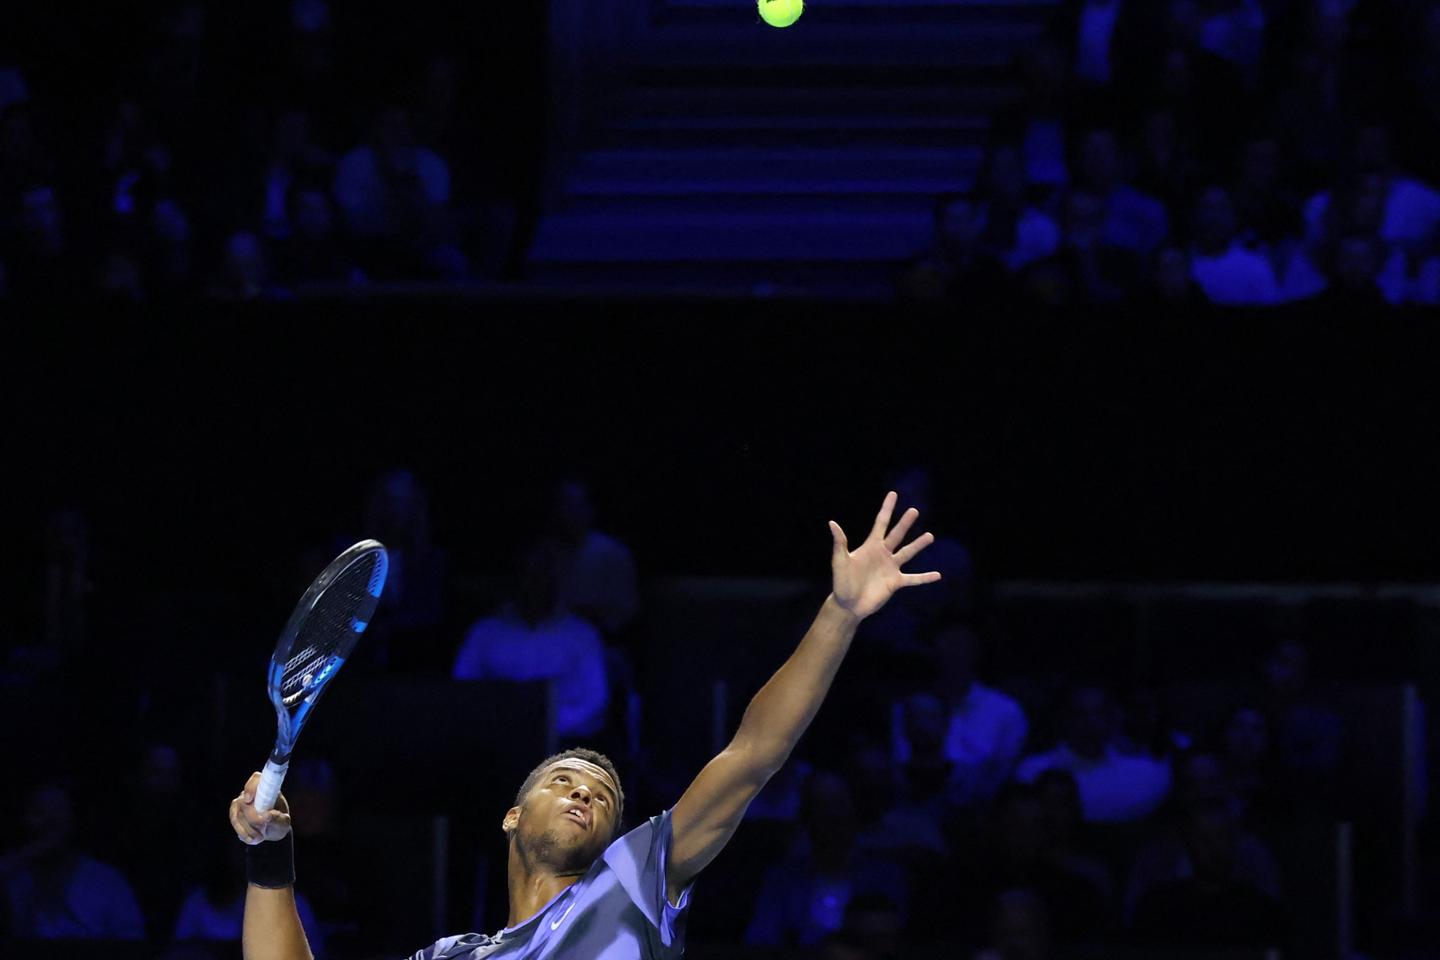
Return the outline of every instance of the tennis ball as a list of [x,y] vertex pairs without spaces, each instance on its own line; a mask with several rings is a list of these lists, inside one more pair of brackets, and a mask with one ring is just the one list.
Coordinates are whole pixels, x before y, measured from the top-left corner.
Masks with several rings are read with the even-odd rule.
[[788,27],[798,20],[803,11],[804,5],[803,0],[757,0],[759,13],[762,19],[771,26],[779,28]]

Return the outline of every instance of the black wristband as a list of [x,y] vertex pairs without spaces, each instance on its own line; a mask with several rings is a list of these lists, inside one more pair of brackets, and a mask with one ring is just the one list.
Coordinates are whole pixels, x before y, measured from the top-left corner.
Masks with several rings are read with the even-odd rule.
[[246,852],[246,870],[248,883],[262,888],[275,889],[293,886],[295,881],[293,831],[287,833],[281,840],[263,842],[248,846]]

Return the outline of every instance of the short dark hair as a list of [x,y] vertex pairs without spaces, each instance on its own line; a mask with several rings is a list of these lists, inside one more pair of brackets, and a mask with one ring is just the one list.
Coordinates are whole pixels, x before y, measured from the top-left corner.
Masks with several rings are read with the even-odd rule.
[[609,775],[614,783],[618,794],[614,821],[617,831],[623,821],[624,805],[624,793],[621,779],[615,766],[609,758],[600,752],[585,747],[576,747],[563,750],[546,758],[542,761],[528,774],[517,793],[514,805],[519,807],[544,770],[549,766],[559,761],[571,758],[577,758],[599,767]]

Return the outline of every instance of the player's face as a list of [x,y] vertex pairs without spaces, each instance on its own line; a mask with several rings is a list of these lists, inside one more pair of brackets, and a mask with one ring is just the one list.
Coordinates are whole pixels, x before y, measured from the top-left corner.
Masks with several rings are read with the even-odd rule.
[[573,756],[551,764],[540,776],[520,807],[513,809],[507,817],[507,826],[513,823],[521,842],[540,859],[566,869],[582,869],[593,861],[608,843],[614,832],[618,810],[619,789],[604,769]]

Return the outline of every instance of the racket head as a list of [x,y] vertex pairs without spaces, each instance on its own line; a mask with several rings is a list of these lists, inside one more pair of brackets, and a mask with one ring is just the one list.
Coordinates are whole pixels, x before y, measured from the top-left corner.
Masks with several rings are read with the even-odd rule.
[[388,556],[381,542],[366,539],[345,550],[316,577],[298,603],[279,638],[267,674],[267,692],[277,712],[278,726],[273,759],[284,763],[317,700],[349,656],[374,614],[388,571]]

